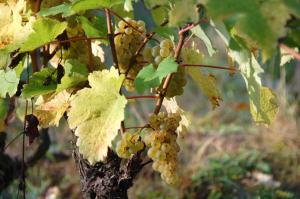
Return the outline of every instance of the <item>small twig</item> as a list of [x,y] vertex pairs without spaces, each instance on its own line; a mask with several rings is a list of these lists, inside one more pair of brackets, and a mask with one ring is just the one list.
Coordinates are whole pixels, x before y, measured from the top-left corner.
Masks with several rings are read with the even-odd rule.
[[4,148],[4,151],[13,143],[17,140],[18,137],[24,133],[25,132],[22,132],[20,133],[13,138]]
[[147,165],[153,162],[153,160],[149,160],[141,164],[141,166],[142,168]]
[[55,40],[48,43],[49,44],[58,44],[67,43],[75,41],[90,40],[108,40],[108,37],[92,37],[80,36],[76,36],[65,40]]
[[232,71],[239,71],[238,69],[230,67],[220,66],[209,65],[201,64],[180,64],[181,67],[202,67],[209,68],[220,69]]
[[156,99],[160,97],[159,95],[143,95],[139,96],[127,96],[126,99]]
[[279,47],[285,50],[296,59],[299,61],[300,61],[300,53],[297,52],[293,49],[289,47],[284,44],[279,44]]
[[134,126],[124,128],[127,130],[134,129],[140,129],[151,128],[148,124],[147,125],[141,126]]

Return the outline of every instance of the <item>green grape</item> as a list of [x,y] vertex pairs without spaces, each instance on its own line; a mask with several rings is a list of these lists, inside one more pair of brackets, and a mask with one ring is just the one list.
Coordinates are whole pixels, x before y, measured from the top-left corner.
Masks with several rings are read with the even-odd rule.
[[155,64],[157,64],[157,65],[161,62],[163,58],[159,55],[157,56],[156,56],[154,60]]
[[[129,72],[128,76],[132,80],[125,80],[123,84],[127,90],[127,91],[132,92],[134,91],[134,80],[139,71],[143,68],[138,63],[144,62],[143,55],[134,56],[136,52],[142,43],[144,38],[141,34],[146,34],[145,23],[141,21],[136,21],[129,18],[125,18],[125,21],[119,21],[117,25],[115,33],[117,34],[114,39],[117,55],[119,67],[119,71],[123,74]],[[137,28],[140,32],[136,31]]]
[[154,114],[149,117],[149,122],[150,126],[154,129],[159,129],[161,124],[161,122],[157,115]]
[[152,48],[151,51],[152,56],[155,57],[159,55],[160,51],[160,47],[158,46],[156,46]]
[[116,147],[116,151],[119,157],[125,158],[127,159],[131,157],[131,155],[136,153],[144,149],[145,146],[144,145],[140,138],[139,134],[137,133],[132,134],[128,132],[125,132],[122,137],[122,139],[118,142]]
[[160,51],[160,56],[166,58],[164,57],[168,57],[170,53],[170,52],[169,48],[161,48]]
[[166,91],[166,96],[170,98],[175,96],[182,95],[184,90],[185,89],[183,89],[187,82],[186,79],[186,73],[184,68],[180,66],[177,72],[173,74],[173,77],[168,88],[167,93]]
[[170,39],[166,39],[160,42],[160,47],[163,48],[173,48],[173,44],[171,40]]

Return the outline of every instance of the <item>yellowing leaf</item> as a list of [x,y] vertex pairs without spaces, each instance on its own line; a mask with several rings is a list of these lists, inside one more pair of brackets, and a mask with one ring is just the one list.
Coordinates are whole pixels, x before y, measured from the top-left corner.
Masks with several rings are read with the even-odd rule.
[[[212,104],[213,108],[219,106],[220,102],[223,99],[220,97],[220,93],[217,87],[216,83],[215,78],[211,75],[204,74],[201,70],[201,69],[193,67],[188,67],[187,70],[188,74],[190,75],[197,85],[201,90],[209,99]],[[184,63],[193,64],[201,64],[202,58],[202,54],[192,46],[192,48],[184,48],[182,51],[182,59]]]
[[55,95],[55,97],[48,101],[39,105],[35,110],[35,114],[37,117],[39,121],[39,125],[42,127],[47,127],[53,125],[54,125],[58,126],[61,118],[70,105],[70,101],[71,93],[70,93],[65,90]]
[[255,122],[271,124],[271,123],[274,119],[278,111],[278,107],[279,108],[277,100],[276,95],[270,88],[265,87],[261,87],[260,90],[260,100],[259,107],[255,106],[251,100],[250,103],[250,111]]
[[32,31],[31,27],[34,20],[34,17],[27,18],[28,22],[24,23],[24,20],[22,20],[22,14],[20,13],[25,13],[26,9],[26,0],[11,0],[9,1],[0,1],[0,59],[0,68],[4,68],[8,65],[11,60],[9,54],[19,48],[22,44],[27,38]]
[[71,102],[71,107],[68,116],[69,127],[75,129],[75,135],[78,136],[77,145],[79,148],[79,152],[88,160],[90,164],[94,164],[99,161],[103,161],[107,154],[108,149],[111,145],[112,140],[116,137],[121,122],[124,118],[124,111],[127,101],[125,97],[120,95],[119,92],[124,79],[124,75],[119,76],[118,71],[114,68],[109,69],[111,70],[96,71],[90,74],[88,78],[91,88],[85,88],[77,92]]
[[168,99],[164,99],[163,104],[163,105],[168,113],[179,113],[181,117],[181,120],[179,124],[180,124],[178,128],[177,129],[177,133],[178,131],[179,136],[183,138],[186,134],[188,129],[188,127],[190,124],[190,122],[187,117],[185,113],[178,105],[175,97]]

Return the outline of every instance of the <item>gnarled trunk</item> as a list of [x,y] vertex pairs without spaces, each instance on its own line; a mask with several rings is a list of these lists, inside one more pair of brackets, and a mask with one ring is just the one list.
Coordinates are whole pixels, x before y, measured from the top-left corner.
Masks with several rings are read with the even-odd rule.
[[104,163],[99,162],[92,167],[87,160],[83,159],[79,152],[77,147],[73,150],[73,155],[78,169],[80,173],[81,183],[81,187],[84,199],[128,199],[127,191],[133,184],[133,179],[142,168],[141,160],[139,154],[135,155],[124,164],[122,164],[122,159],[117,156],[112,150],[109,150],[106,162]]

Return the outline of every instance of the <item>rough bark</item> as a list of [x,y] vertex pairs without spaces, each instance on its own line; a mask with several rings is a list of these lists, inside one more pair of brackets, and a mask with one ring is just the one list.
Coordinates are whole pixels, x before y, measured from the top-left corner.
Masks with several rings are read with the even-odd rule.
[[126,161],[120,158],[111,150],[109,150],[106,162],[102,163],[100,162],[94,165],[90,165],[87,160],[83,159],[79,152],[77,147],[75,147],[73,153],[74,158],[78,169],[80,174],[82,192],[85,199],[128,199],[127,191],[133,184],[133,180],[135,176],[139,173],[143,166],[140,158],[140,154],[135,155],[125,163],[122,162]]

